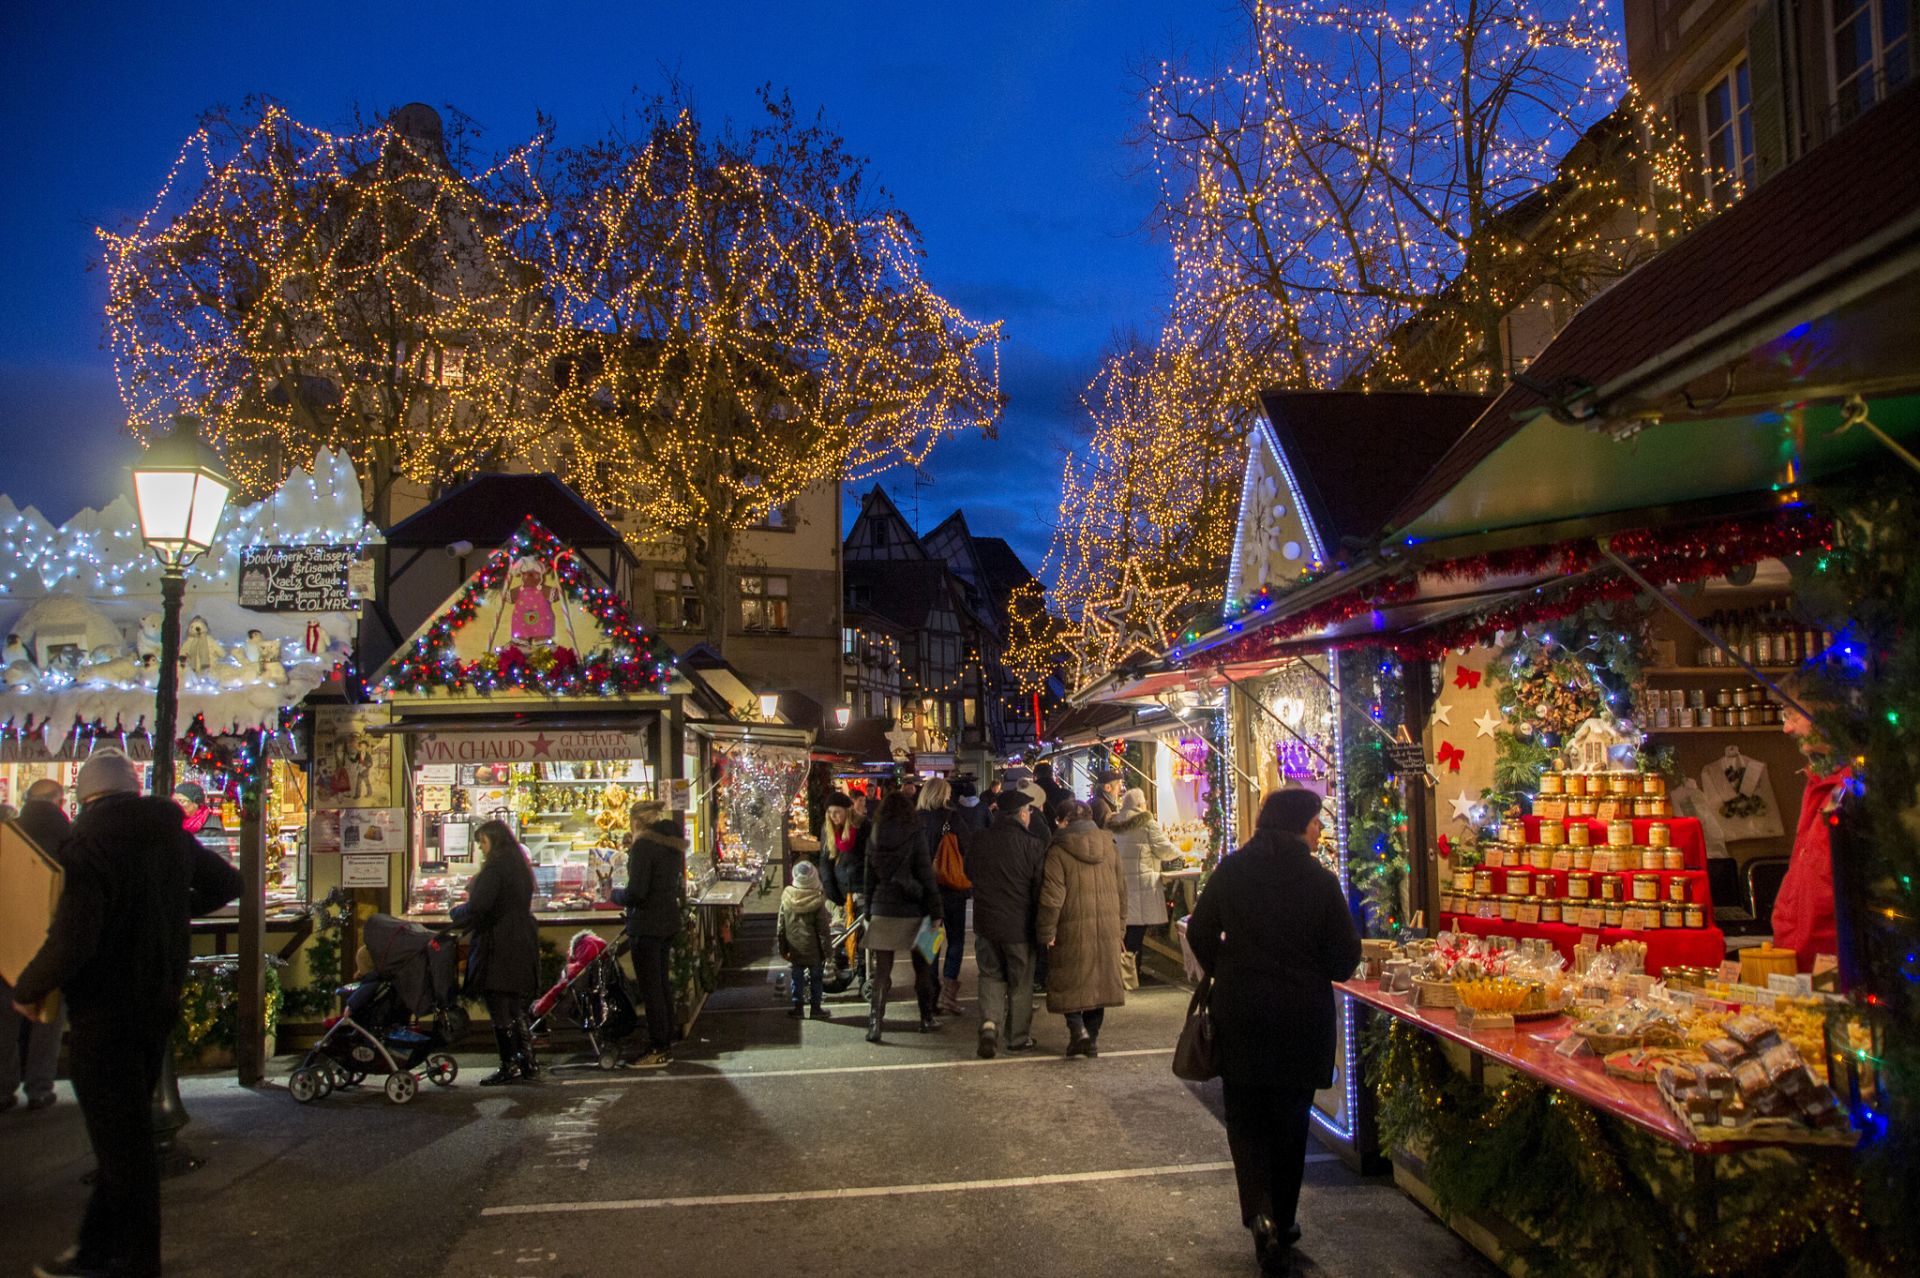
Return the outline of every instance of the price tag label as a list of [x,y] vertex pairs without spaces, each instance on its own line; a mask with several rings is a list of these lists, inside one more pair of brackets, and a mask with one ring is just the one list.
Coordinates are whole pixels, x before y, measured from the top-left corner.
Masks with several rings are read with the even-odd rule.
[[1813,993],[1810,974],[1770,974],[1767,978],[1768,989],[1777,994],[1804,997],[1811,997]]
[[1573,1034],[1567,1034],[1554,1049],[1555,1053],[1560,1056],[1570,1058],[1578,1056],[1588,1047],[1587,1040],[1581,1036]]

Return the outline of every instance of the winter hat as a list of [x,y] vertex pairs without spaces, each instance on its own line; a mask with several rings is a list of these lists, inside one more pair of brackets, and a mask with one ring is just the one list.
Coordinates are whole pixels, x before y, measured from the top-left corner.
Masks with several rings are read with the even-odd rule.
[[186,800],[195,810],[206,805],[206,795],[203,787],[193,781],[181,781],[174,786],[173,793],[176,797]]
[[1114,770],[1108,769],[1100,772],[1095,779],[1095,783],[1102,786],[1115,781],[1123,780],[1123,774]]
[[792,885],[805,891],[819,890],[821,883],[818,868],[810,861],[802,860],[795,864],[792,873]]
[[962,777],[955,780],[952,784],[952,792],[957,799],[974,798],[978,796],[978,791],[975,781],[970,777]]
[[141,788],[141,776],[139,767],[121,751],[115,748],[104,748],[93,752],[79,769],[76,784],[77,800],[83,804],[99,796],[112,793],[138,793]]
[[1018,790],[1008,790],[997,795],[994,801],[995,811],[1011,815],[1034,802],[1028,795]]
[[851,809],[852,801],[848,795],[836,791],[828,796],[825,806],[830,809],[834,808]]
[[1256,827],[1262,829],[1273,829],[1302,836],[1309,825],[1322,811],[1322,798],[1318,793],[1303,787],[1293,786],[1274,791],[1266,796],[1259,810]]

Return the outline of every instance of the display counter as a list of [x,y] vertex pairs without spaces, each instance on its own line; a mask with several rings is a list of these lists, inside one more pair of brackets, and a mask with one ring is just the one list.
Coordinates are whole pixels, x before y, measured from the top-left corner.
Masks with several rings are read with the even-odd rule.
[[1646,944],[1645,970],[1654,976],[1672,967],[1717,968],[1726,956],[1725,934],[1713,927],[1642,930],[1603,927],[1598,929],[1559,924],[1528,924],[1445,913],[1441,917],[1441,929],[1482,937],[1537,938],[1547,940],[1562,956],[1572,961],[1575,949],[1583,940],[1609,946],[1625,940]]

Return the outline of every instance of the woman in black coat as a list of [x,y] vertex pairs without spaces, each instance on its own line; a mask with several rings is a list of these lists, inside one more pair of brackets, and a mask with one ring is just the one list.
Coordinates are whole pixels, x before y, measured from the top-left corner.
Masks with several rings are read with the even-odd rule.
[[1345,896],[1335,876],[1316,861],[1309,850],[1319,840],[1321,797],[1302,787],[1270,793],[1262,803],[1253,837],[1213,872],[1189,922],[1188,944],[1214,984],[1211,1002],[1228,1132],[1244,1224],[1254,1232],[1256,1254],[1265,1273],[1287,1273],[1299,1228],[1295,1218],[1304,1164],[1309,1113],[1315,1091],[1333,1083],[1336,1044],[1335,1001],[1330,982],[1350,977],[1360,958],[1361,946]]
[[[649,1068],[666,1065],[678,1029],[670,973],[672,947],[683,928],[687,842],[682,824],[658,811],[647,812],[637,804],[632,813],[635,835],[628,852],[629,883],[614,893],[615,901],[626,908],[626,927],[648,1026],[648,1049],[628,1063]],[[650,814],[658,819],[642,822]]]
[[910,953],[922,1033],[933,1030],[937,987],[933,966],[913,945],[924,917],[937,922],[942,918],[941,894],[933,877],[931,854],[912,800],[898,790],[888,797],[874,826],[866,863],[865,886],[870,921],[863,945],[870,954],[871,993],[867,1041],[880,1043],[894,956],[902,948]]
[[452,911],[451,921],[472,930],[465,987],[467,995],[485,998],[500,1059],[500,1069],[480,1082],[483,1087],[533,1079],[538,1073],[525,1023],[526,1004],[539,993],[538,926],[530,907],[536,884],[532,869],[510,827],[495,819],[477,826],[473,837],[482,858],[482,868],[468,883],[468,899]]

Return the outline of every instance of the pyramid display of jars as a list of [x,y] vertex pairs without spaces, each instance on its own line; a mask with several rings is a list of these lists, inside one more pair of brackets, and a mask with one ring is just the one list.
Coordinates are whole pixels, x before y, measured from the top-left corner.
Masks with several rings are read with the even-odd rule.
[[1685,820],[1673,816],[1662,775],[1629,771],[1600,773],[1554,772],[1544,773],[1532,816],[1511,811],[1501,820],[1498,840],[1483,846],[1484,860],[1476,867],[1455,867],[1442,893],[1443,914],[1507,923],[1637,931],[1707,928],[1712,918],[1703,857],[1674,841],[1674,828]]

